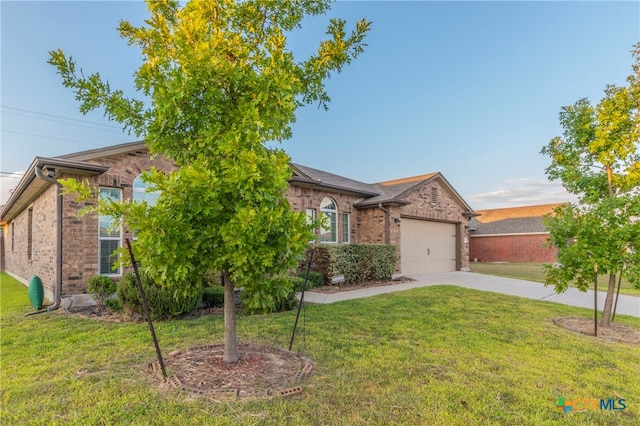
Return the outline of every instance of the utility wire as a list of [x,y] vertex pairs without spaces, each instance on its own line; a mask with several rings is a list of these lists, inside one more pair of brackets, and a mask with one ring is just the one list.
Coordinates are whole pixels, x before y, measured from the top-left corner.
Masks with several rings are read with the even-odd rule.
[[[8,106],[3,106],[0,108],[4,109],[23,112],[51,117],[56,118],[73,121],[80,122],[86,124],[90,124],[118,129],[122,129],[118,126],[84,120],[83,120],[61,116],[24,109]],[[36,116],[31,118],[37,118]]]
[[14,131],[2,129],[1,131],[3,132],[15,134],[42,138],[62,141],[82,144],[101,147],[105,147],[110,145],[93,143],[84,141],[79,141],[68,139],[34,134]]
[[[58,120],[32,116],[25,114],[19,113],[17,112],[5,111],[4,114],[10,114],[17,115],[29,118],[35,119],[52,122],[73,126],[86,128],[96,130],[109,132],[116,133],[121,133],[115,130],[111,130],[110,128],[119,128],[116,126],[109,126],[108,125],[109,129],[105,128],[97,128],[93,126],[94,125],[100,125],[100,123],[87,122],[92,125],[85,125],[73,123],[68,123]],[[70,118],[65,120],[71,120]]]
[[[6,176],[0,176],[1,177],[7,179],[7,178],[12,179],[21,179],[22,176],[24,176],[24,173],[20,172],[8,172],[0,171],[0,175],[8,175]],[[17,176],[12,176],[15,175]]]

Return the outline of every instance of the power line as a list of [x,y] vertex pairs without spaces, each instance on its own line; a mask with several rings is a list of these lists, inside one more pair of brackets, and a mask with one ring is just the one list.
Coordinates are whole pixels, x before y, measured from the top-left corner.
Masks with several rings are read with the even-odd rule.
[[[25,114],[22,114],[17,112],[5,111],[4,114],[10,114],[17,115],[29,118],[35,119],[52,122],[79,127],[87,128],[95,130],[110,132],[115,133],[121,133],[116,130],[97,128],[92,125],[85,125],[73,123],[66,123],[62,121],[58,120],[45,118],[41,117],[36,117]],[[100,124],[98,123],[87,122],[93,124]],[[110,127],[117,128],[116,126],[108,126]],[[65,119],[68,120],[70,119]]]
[[82,144],[101,147],[105,147],[110,145],[93,143],[89,142],[72,140],[71,139],[59,138],[48,136],[33,134],[29,133],[19,132],[2,129],[1,131],[3,132],[21,135],[36,137],[67,142],[77,143]]
[[[24,109],[8,106],[2,106],[3,109],[5,109],[23,112],[34,114],[42,115],[66,120],[75,121],[87,124],[92,124],[100,126],[109,127],[118,129],[122,129],[118,126],[84,120],[72,118],[45,113]],[[37,118],[36,116],[32,118]]]
[[[20,172],[10,172],[0,171],[0,175],[8,175],[6,176],[0,176],[0,177],[4,178],[21,179],[22,176],[24,176],[24,173]],[[18,176],[13,176],[16,175]]]

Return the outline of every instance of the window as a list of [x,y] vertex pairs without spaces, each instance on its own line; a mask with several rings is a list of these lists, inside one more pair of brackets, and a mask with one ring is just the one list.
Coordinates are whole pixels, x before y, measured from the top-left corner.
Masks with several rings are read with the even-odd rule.
[[321,201],[321,212],[326,216],[325,225],[329,227],[322,226],[320,231],[321,237],[321,242],[337,243],[337,204],[332,198],[326,197]]
[[[311,208],[307,208],[305,213],[306,215],[306,221],[307,225],[312,225],[316,218],[316,210]],[[311,240],[310,243],[314,242],[316,235],[317,231],[318,230],[314,229],[314,239]]]
[[[148,191],[149,185],[143,181],[143,174],[139,174],[134,180],[133,183],[133,187],[132,202],[139,203],[146,202],[148,206],[155,206],[158,198],[160,194],[160,191]],[[136,240],[137,238],[135,230],[132,230],[132,239]]]
[[27,259],[32,261],[33,257],[33,208],[29,208],[27,212]]
[[[101,275],[120,275],[120,269],[113,269],[117,259],[117,255],[114,255],[114,251],[120,247],[121,241],[121,227],[115,224],[115,220],[113,217],[100,215],[98,219],[99,233],[98,256],[98,273]],[[122,199],[122,193],[120,189],[116,188],[100,188],[100,199],[110,199],[119,203]]]
[[15,252],[14,248],[15,232],[15,224],[13,221],[11,224],[11,251],[14,252]]
[[149,206],[155,206],[158,198],[160,194],[160,191],[147,191],[149,185],[142,180],[142,173],[135,178],[133,185],[133,202],[141,202],[146,201]]
[[349,243],[350,241],[350,214],[348,213],[343,213],[342,216],[342,242],[345,243]]
[[307,208],[306,211],[306,220],[308,225],[311,225],[316,218],[316,210],[311,208]]

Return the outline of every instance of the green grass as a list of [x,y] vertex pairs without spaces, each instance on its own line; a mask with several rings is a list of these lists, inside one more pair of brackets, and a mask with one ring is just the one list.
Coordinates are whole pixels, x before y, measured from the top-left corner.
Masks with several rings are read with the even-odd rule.
[[[443,285],[334,304],[307,306],[295,347],[317,362],[300,395],[284,399],[219,404],[208,400],[192,399],[176,390],[164,394],[151,384],[145,365],[155,359],[153,346],[145,323],[106,323],[69,317],[57,312],[25,317],[31,310],[24,286],[3,274],[1,284],[0,424],[120,425],[243,424],[436,425],[631,425],[640,424],[640,347],[617,344],[566,331],[550,321],[559,316],[591,317],[591,311],[555,304]],[[220,343],[224,326],[220,317],[205,317],[155,323],[163,353],[201,343]],[[238,317],[239,340],[287,346],[295,316],[295,311],[265,316]],[[625,398],[627,409],[619,412],[599,411],[569,413],[566,419],[554,405],[558,398]],[[640,330],[640,319],[620,316],[615,321]]]
[[[545,279],[542,263],[493,262],[475,262],[470,264],[470,268],[471,272],[520,279],[537,282],[544,283]],[[634,288],[632,284],[623,278],[621,285],[620,293],[636,296],[640,296],[640,289]],[[608,284],[608,276],[601,275],[598,280],[598,287],[600,291],[606,291]]]

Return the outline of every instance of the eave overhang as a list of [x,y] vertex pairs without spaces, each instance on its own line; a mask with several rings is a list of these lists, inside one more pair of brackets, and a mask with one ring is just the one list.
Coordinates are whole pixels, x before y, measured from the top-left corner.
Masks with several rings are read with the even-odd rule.
[[5,225],[31,204],[51,183],[37,177],[35,171],[37,168],[49,171],[53,171],[53,177],[57,179],[65,172],[70,172],[81,175],[92,176],[104,173],[108,170],[108,166],[59,158],[36,157],[31,164],[5,204],[0,211],[0,225]]
[[314,180],[308,177],[298,176],[294,175],[289,181],[290,183],[297,186],[310,188],[321,189],[341,193],[347,194],[351,194],[363,197],[373,197],[379,195],[378,193],[353,189],[353,188],[342,187],[342,186],[325,183],[319,180]]

